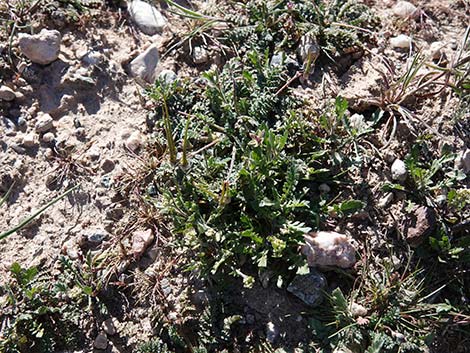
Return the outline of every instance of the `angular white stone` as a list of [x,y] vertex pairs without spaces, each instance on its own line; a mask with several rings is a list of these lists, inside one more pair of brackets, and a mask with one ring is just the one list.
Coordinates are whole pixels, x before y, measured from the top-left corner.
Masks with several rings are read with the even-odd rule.
[[24,55],[33,62],[43,65],[49,64],[57,59],[60,53],[61,35],[57,30],[52,30],[42,29],[39,34],[32,35],[21,33],[19,35],[19,48],[23,55]]
[[304,235],[305,244],[303,245],[301,250],[303,255],[307,257],[308,266],[337,266],[343,268],[348,268],[353,266],[356,262],[355,255],[356,251],[350,240],[346,235],[335,232],[327,231],[321,231],[317,232],[314,232]]
[[131,17],[143,33],[150,35],[153,35],[163,30],[163,28],[166,24],[166,20],[164,16],[152,5],[146,2],[139,0],[134,0],[128,4],[128,10]]
[[153,83],[156,77],[155,72],[159,59],[158,48],[154,45],[152,45],[134,59],[131,62],[129,67],[131,73],[133,77],[139,78],[149,83]]
[[412,41],[411,37],[408,36],[403,34],[401,34],[397,36],[390,39],[390,43],[392,47],[397,48],[408,49],[411,47]]

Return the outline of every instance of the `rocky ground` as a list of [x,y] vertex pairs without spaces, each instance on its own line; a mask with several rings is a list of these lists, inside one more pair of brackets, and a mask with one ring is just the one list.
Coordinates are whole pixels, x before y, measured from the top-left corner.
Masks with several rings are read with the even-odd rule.
[[[83,337],[77,348],[83,351],[136,352],[160,352],[159,347],[140,346],[154,337],[163,337],[168,344],[173,338],[171,329],[162,334],[157,324],[163,322],[178,326],[184,343],[173,351],[196,351],[191,323],[204,315],[222,293],[208,282],[200,280],[197,271],[182,273],[178,265],[188,254],[169,251],[166,245],[172,242],[169,227],[161,226],[162,217],[157,210],[146,206],[139,194],[146,185],[153,166],[160,163],[155,156],[151,123],[156,105],[145,91],[157,79],[171,82],[178,78],[194,79],[211,67],[222,68],[229,56],[215,41],[208,43],[199,38],[172,49],[193,27],[177,6],[163,2],[154,6],[138,0],[126,4],[83,1],[59,3],[44,1],[23,6],[14,1],[0,6],[0,12],[18,25],[2,34],[0,70],[0,196],[8,195],[0,210],[1,232],[6,231],[70,188],[80,186],[17,232],[0,241],[0,283],[11,283],[11,266],[17,262],[24,268],[36,267],[58,279],[65,272],[58,259],[63,256],[76,263],[82,288],[93,287],[93,308],[90,304],[77,316]],[[342,281],[340,274],[354,266],[358,273],[366,270],[355,263],[366,264],[400,237],[415,248],[440,229],[440,222],[453,218],[448,230],[457,238],[468,236],[469,194],[458,212],[440,204],[446,200],[448,190],[443,187],[431,192],[427,203],[410,203],[406,196],[414,190],[383,189],[384,183],[404,185],[411,177],[409,168],[404,162],[416,140],[430,141],[432,161],[444,150],[454,154],[445,166],[460,174],[457,190],[468,190],[470,167],[470,112],[462,97],[447,89],[440,94],[427,97],[407,96],[405,103],[412,112],[405,120],[389,118],[395,110],[389,103],[382,126],[370,139],[363,156],[367,161],[367,168],[351,169],[353,185],[337,194],[341,198],[353,193],[367,206],[351,217],[341,218],[331,211],[320,232],[307,235],[302,251],[311,267],[331,269],[322,273],[311,270],[308,278],[295,279],[284,289],[265,284],[262,277],[250,288],[245,288],[240,278],[228,281],[225,288],[227,317],[223,325],[241,321],[247,344],[261,337],[271,344],[291,351],[311,333],[313,322],[308,313],[322,300],[322,289],[331,293]],[[358,127],[378,108],[383,109],[384,86],[393,81],[393,73],[401,72],[419,51],[437,66],[450,62],[462,48],[461,41],[469,24],[470,4],[465,1],[413,1],[414,5],[390,1],[364,1],[381,20],[363,49],[339,57],[333,65],[319,62],[310,76],[293,82],[294,95],[308,100],[311,111],[324,112],[338,95],[344,97],[349,105],[351,123]],[[452,332],[434,352],[468,352],[469,336]],[[201,2],[180,4],[215,17],[219,3]],[[389,254],[398,274],[407,265],[403,247]],[[327,183],[319,185],[319,193],[326,194],[340,189],[340,184]],[[353,317],[371,321],[364,306],[356,304]],[[461,331],[469,330],[469,312],[460,312]],[[18,345],[16,350],[0,344],[5,352],[24,352],[37,349]],[[461,308],[468,304],[468,289],[461,289]],[[0,339],[7,340],[7,322],[2,320]],[[468,284],[468,262],[459,273]],[[360,352],[364,350],[350,346],[335,352]],[[86,258],[90,250],[94,257],[91,262]],[[212,347],[206,351],[222,351]]]

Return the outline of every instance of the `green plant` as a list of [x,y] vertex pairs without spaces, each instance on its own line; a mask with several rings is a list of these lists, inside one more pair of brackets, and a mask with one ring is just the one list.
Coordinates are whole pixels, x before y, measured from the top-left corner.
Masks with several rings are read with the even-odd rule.
[[[148,198],[173,223],[174,245],[197,254],[194,264],[206,274],[230,273],[244,277],[246,285],[251,285],[253,277],[244,273],[253,265],[261,270],[269,266],[285,275],[304,264],[296,249],[306,232],[318,226],[320,208],[314,201],[312,188],[316,177],[325,173],[317,159],[321,154],[308,123],[304,122],[300,111],[293,109],[299,104],[288,95],[277,93],[286,76],[281,68],[269,66],[267,56],[261,57],[255,52],[249,54],[247,62],[232,60],[220,74],[216,71],[204,73],[207,85],[203,88],[177,83],[169,87],[174,94],[167,93],[168,100],[162,100],[163,82],[158,82],[150,94],[158,102],[157,116],[161,116],[168,147],[169,163],[164,161],[155,171],[154,183],[159,193],[157,198]],[[174,135],[187,149],[188,161],[176,163],[176,151],[172,149]],[[185,116],[195,117],[189,120]]]
[[58,349],[78,347],[80,342],[79,328],[80,314],[79,308],[72,303],[67,302],[67,288],[61,280],[55,281],[46,273],[40,272],[36,267],[22,268],[18,263],[14,263],[10,269],[12,280],[0,286],[1,302],[0,309],[2,313],[1,319],[2,335],[0,339],[0,351],[8,353],[18,352],[50,352]]

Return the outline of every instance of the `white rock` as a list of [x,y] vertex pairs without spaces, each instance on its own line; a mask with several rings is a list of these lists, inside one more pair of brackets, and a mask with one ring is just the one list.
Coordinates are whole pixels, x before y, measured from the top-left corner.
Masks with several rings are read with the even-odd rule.
[[134,22],[135,22],[142,32],[149,35],[153,35],[163,30],[163,28],[166,24],[166,20],[164,16],[152,5],[144,1],[139,0],[135,0],[128,4],[128,10],[131,17]]
[[26,147],[33,147],[37,145],[37,141],[36,136],[34,133],[29,133],[24,136],[22,140],[22,145]]
[[127,139],[125,145],[126,143],[126,147],[130,149],[131,151],[136,152],[141,146],[143,142],[142,139],[140,132],[136,131],[134,131]]
[[359,304],[355,303],[354,302],[351,306],[351,313],[354,317],[365,316],[367,315],[367,309],[363,306]]
[[337,266],[343,268],[348,268],[353,266],[356,262],[355,255],[356,251],[350,240],[346,235],[335,232],[325,231],[321,231],[317,232],[314,232],[304,235],[305,244],[302,247],[302,252],[307,258],[308,266]]
[[16,97],[15,93],[12,89],[7,86],[1,86],[0,89],[0,100],[9,101],[11,101],[15,99]]
[[60,51],[61,35],[57,30],[52,30],[42,29],[40,33],[33,35],[22,33],[19,34],[19,40],[18,40],[20,51],[33,62],[44,65],[49,64],[57,59]]
[[139,78],[149,83],[153,83],[155,80],[155,72],[159,59],[158,48],[154,45],[152,45],[134,59],[131,62],[129,67],[131,73],[133,77]]
[[100,333],[95,339],[93,344],[94,348],[102,350],[104,350],[107,348],[108,344],[108,340],[105,334],[104,333]]
[[391,167],[391,175],[392,179],[396,181],[403,182],[406,180],[407,176],[407,171],[405,163],[401,160],[400,159],[396,159],[393,163]]
[[440,60],[443,54],[442,47],[443,49],[443,44],[440,42],[433,42],[430,46],[430,50],[429,48],[430,55],[433,60]]
[[397,36],[390,39],[390,43],[392,47],[397,48],[408,49],[411,47],[412,41],[411,37],[408,36],[403,34],[401,34]]
[[456,167],[461,170],[465,173],[469,173],[470,171],[470,149],[466,149],[466,150],[459,153],[456,158],[455,163]]
[[49,132],[45,133],[42,137],[42,141],[46,143],[50,143],[54,141],[55,137],[55,136],[52,132]]
[[393,8],[393,13],[397,16],[403,18],[413,18],[417,16],[418,14],[418,10],[416,6],[411,3],[407,1],[399,1]]
[[132,236],[132,253],[133,253],[135,257],[140,257],[145,251],[149,245],[153,242],[154,238],[154,237],[153,233],[151,229],[148,229],[144,231],[135,231]]
[[194,63],[198,64],[202,64],[207,62],[209,59],[208,53],[206,49],[200,46],[198,46],[193,48],[192,56]]
[[39,117],[38,118],[35,127],[36,132],[41,133],[46,132],[51,129],[53,128],[53,118],[48,114],[44,114]]

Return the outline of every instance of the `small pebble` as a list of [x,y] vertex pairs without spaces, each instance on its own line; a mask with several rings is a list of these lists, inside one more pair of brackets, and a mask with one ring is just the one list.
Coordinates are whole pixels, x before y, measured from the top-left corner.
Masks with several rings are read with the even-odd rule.
[[12,89],[7,86],[1,86],[0,89],[0,100],[9,101],[11,101],[15,99],[16,97],[15,93]]
[[93,344],[94,348],[101,350],[105,350],[107,348],[108,344],[108,340],[105,334],[104,333],[100,333],[95,339]]
[[390,39],[390,43],[392,47],[397,48],[408,49],[411,47],[412,41],[411,37],[402,34],[400,35],[399,35]]
[[112,171],[115,167],[115,165],[114,161],[108,158],[105,158],[101,163],[100,168],[106,173],[108,173]]
[[322,193],[327,193],[331,191],[331,188],[325,183],[323,183],[319,185],[319,191]]
[[198,64],[202,64],[207,62],[209,59],[208,53],[206,49],[202,47],[198,46],[199,47],[194,47],[193,51],[192,56],[194,63]]
[[48,114],[42,114],[37,120],[35,127],[36,132],[41,133],[42,133],[46,132],[54,127],[53,122],[53,118]]
[[22,140],[22,145],[29,148],[35,147],[37,144],[36,135],[32,133],[29,133],[24,136]]
[[396,159],[393,163],[391,167],[391,175],[392,179],[396,181],[403,182],[406,180],[407,176],[407,171],[405,163],[401,160],[400,159]]
[[407,19],[410,18],[414,18],[417,14],[418,16],[418,10],[416,6],[411,3],[407,1],[398,1],[396,5],[394,6],[393,11],[394,14],[399,17]]
[[443,55],[442,47],[443,47],[442,43],[440,42],[433,42],[431,45],[429,50],[431,58],[434,60],[440,60]]
[[52,132],[49,132],[45,133],[42,137],[42,141],[45,143],[50,143],[54,141],[55,137],[55,136]]
[[142,143],[142,138],[140,132],[136,131],[134,131],[127,139],[125,144],[127,148],[133,152],[137,152],[137,150],[141,147]]
[[112,336],[116,334],[117,332],[112,318],[109,318],[103,322],[103,329],[106,334]]
[[268,322],[266,326],[266,338],[270,343],[274,343],[278,337],[279,335],[279,330],[274,323],[270,322]]
[[470,149],[466,149],[466,150],[459,153],[456,158],[455,163],[456,168],[461,170],[465,173],[469,173],[470,171]]

